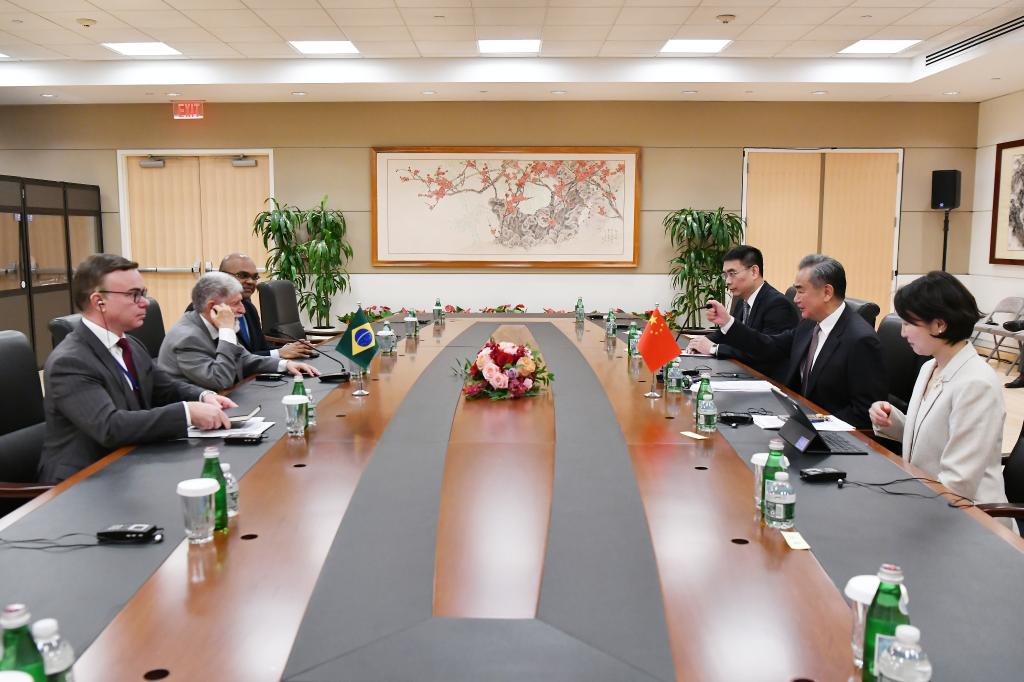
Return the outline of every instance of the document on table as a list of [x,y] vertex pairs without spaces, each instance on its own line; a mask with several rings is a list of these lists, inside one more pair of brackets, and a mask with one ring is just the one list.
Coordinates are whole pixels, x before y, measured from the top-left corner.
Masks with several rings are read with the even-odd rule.
[[[819,431],[832,431],[836,432],[853,431],[857,430],[852,425],[834,416],[829,415],[820,420],[812,419],[812,425]],[[784,425],[784,419],[777,415],[753,415],[754,424],[765,430],[778,430]]]
[[[768,381],[760,380],[747,380],[719,381],[711,380],[711,388],[713,392],[770,392],[773,387]],[[699,381],[695,381],[691,387],[691,391],[696,392],[699,387]]]
[[201,430],[195,427],[189,427],[187,438],[220,438],[230,436],[258,436],[274,425],[274,422],[264,421],[262,417],[253,417],[246,422],[234,428],[228,429]]

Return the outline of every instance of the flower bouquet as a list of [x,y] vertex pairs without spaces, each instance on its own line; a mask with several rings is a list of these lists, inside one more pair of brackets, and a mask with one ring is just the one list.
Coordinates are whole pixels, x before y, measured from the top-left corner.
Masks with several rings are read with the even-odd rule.
[[484,397],[494,400],[512,399],[538,395],[555,377],[546,367],[540,355],[531,347],[504,341],[496,342],[491,338],[473,360],[466,360],[461,373],[464,378],[463,392],[468,401]]

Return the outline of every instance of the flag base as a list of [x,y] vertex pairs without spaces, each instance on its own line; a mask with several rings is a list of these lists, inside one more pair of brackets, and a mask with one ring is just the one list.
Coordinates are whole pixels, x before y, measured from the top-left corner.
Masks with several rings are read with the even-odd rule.
[[353,391],[351,395],[358,397],[363,397],[369,395],[369,391],[366,390],[363,377],[365,372],[359,371],[356,376],[357,376],[357,388]]

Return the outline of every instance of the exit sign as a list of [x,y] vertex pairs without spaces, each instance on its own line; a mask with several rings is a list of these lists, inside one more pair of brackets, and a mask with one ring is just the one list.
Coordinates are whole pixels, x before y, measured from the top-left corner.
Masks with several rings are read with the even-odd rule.
[[177,120],[196,120],[204,118],[204,101],[174,101],[172,105],[173,118]]

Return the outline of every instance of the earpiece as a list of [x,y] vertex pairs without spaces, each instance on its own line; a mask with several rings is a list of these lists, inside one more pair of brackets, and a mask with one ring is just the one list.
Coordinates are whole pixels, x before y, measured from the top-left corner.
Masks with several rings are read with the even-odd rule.
[[841,478],[837,480],[837,485],[840,490],[844,487],[844,479]]

